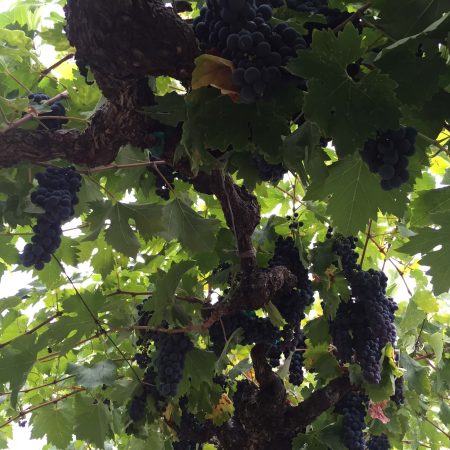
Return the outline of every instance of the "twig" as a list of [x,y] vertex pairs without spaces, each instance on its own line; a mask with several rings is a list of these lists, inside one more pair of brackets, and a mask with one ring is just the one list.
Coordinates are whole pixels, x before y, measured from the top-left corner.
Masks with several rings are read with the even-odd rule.
[[420,340],[421,335],[423,331],[426,320],[426,318],[424,318],[422,322],[421,327],[418,334],[416,341],[414,345],[414,350],[417,351],[419,342]]
[[367,248],[371,235],[372,219],[369,219],[368,228],[366,238],[364,245],[363,250],[361,257],[360,265],[362,266],[363,264]]
[[[35,117],[35,115],[29,113],[27,114],[13,122],[7,127],[2,131],[5,132],[11,129],[17,128]],[[62,99],[66,99],[69,95],[67,90],[65,90],[65,91],[59,94],[58,94],[50,99],[43,102],[42,101],[42,105],[50,105]]]
[[450,440],[450,434],[437,425],[425,416],[426,417],[423,417],[425,421],[427,421],[429,423],[439,431],[443,434]]
[[393,266],[397,272],[400,276],[407,290],[408,294],[412,297],[413,295],[404,277],[404,274],[394,262],[392,258],[388,257],[386,251],[371,237],[370,236],[370,240],[375,244],[378,249],[389,261]]
[[42,71],[41,72],[40,77],[39,75],[38,83],[53,70],[65,62],[71,59],[75,56],[74,54],[70,53],[52,65]]
[[26,335],[30,335],[32,334],[55,319],[59,317],[63,314],[62,311],[58,311],[50,317],[36,326],[29,330],[11,339],[10,340],[0,344],[0,349],[1,349],[10,344],[19,338],[24,336]]
[[52,400],[30,407],[22,411],[18,414],[14,416],[9,418],[7,421],[0,425],[0,429],[8,425],[14,421],[23,417],[31,412],[49,405],[55,404],[73,395],[77,394],[86,390],[86,389],[82,387],[78,387],[69,393]]
[[118,164],[114,163],[104,166],[100,166],[92,168],[84,169],[78,169],[78,172],[86,174],[91,174],[105,171],[110,170],[115,170],[132,168],[136,168],[163,165],[169,164],[163,160],[158,160],[156,161],[149,161],[136,163],[122,164]]
[[336,26],[332,31],[336,33],[340,31],[344,28],[346,24],[360,18],[366,10],[370,8],[372,4],[372,2],[368,2],[362,6],[350,16],[340,24]]
[[[154,294],[151,292],[142,292],[130,291],[126,291],[119,289],[117,289],[117,290],[113,292],[106,295],[106,297],[109,297],[117,295],[128,295],[133,297],[138,296],[148,296],[150,297]],[[196,297],[185,296],[181,296],[175,295],[176,300],[184,301],[189,303],[198,304],[204,305],[207,302],[205,302],[200,299]]]
[[[58,384],[59,383],[75,377],[75,375],[70,375],[60,379],[55,379],[54,381],[44,384],[31,388],[20,390],[19,393],[28,393],[46,387]],[[0,392],[0,395],[10,395],[13,393],[11,392]]]
[[[108,333],[103,327],[99,319],[94,314],[89,306],[81,295],[70,276],[67,273],[64,267],[57,257],[54,254],[53,257],[56,261],[63,272],[65,276],[72,286],[76,294],[91,317],[100,330],[106,337],[111,343],[123,358],[127,358],[126,357],[122,350],[118,346]],[[129,360],[125,359],[129,367],[138,381],[142,383],[141,379]]]

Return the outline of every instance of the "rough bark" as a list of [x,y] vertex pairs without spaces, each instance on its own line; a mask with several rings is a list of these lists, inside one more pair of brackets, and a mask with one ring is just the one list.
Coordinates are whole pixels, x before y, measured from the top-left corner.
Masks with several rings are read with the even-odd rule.
[[92,1],[76,0],[69,0],[65,8],[67,23],[66,31],[71,44],[76,47],[76,59],[91,67],[98,82],[107,98],[113,98],[115,94],[115,80],[139,79],[149,75],[165,75],[184,80],[189,79],[194,66],[193,61],[198,53],[196,40],[191,27],[180,18],[172,8],[166,7],[161,0],[123,0],[119,1],[101,0]]

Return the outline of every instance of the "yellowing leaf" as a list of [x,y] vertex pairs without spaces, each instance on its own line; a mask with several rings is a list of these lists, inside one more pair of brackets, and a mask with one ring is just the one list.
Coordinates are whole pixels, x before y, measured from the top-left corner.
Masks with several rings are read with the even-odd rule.
[[204,54],[195,59],[196,66],[192,75],[192,88],[197,89],[211,85],[212,86],[220,89],[222,94],[228,95],[234,99],[237,100],[239,94],[234,86],[233,86],[231,77],[233,69],[233,65],[231,61],[211,54]]

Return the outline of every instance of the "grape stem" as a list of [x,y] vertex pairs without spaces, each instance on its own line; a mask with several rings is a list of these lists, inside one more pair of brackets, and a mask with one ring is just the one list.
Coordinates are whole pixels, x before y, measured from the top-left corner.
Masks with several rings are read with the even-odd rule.
[[75,56],[73,53],[69,53],[69,54],[65,56],[54,64],[43,70],[42,70],[38,80],[38,83],[45,77],[53,70],[65,62],[71,59]]
[[[32,119],[36,117],[35,114],[28,113],[19,119],[10,123],[10,125],[0,132],[5,132],[11,129],[17,128],[21,126]],[[60,93],[53,97],[47,100],[42,102],[42,106],[49,106],[63,99],[68,99],[69,95],[67,90]]]
[[61,396],[52,400],[47,401],[37,405],[33,406],[21,411],[16,415],[10,418],[2,424],[0,425],[0,429],[8,425],[14,421],[21,418],[30,413],[41,408],[51,405],[56,404],[61,401],[73,395],[77,394],[86,390],[86,388],[82,387],[76,387],[69,393]]
[[447,147],[440,144],[438,141],[431,138],[419,132],[418,135],[419,136],[424,140],[431,145],[436,147],[439,149],[436,153],[432,155],[432,159],[438,155],[442,152],[444,152],[448,155],[450,155],[449,151]]
[[[19,393],[27,393],[35,391],[46,387],[55,385],[59,383],[75,377],[75,375],[70,375],[59,379],[55,379],[54,381],[37,386],[36,386],[32,388],[24,389],[20,390]],[[11,395],[13,394],[12,390],[7,392],[0,392],[0,395]]]
[[58,318],[63,315],[62,311],[58,311],[58,312],[47,318],[47,319],[31,329],[11,339],[10,340],[0,344],[0,349],[1,349],[17,340],[19,338],[23,336],[30,335],[32,334],[44,326]]
[[332,31],[336,33],[342,30],[347,24],[348,23],[360,18],[366,10],[368,10],[372,5],[372,1],[368,2],[362,6],[350,16],[340,24],[336,26]]
[[118,164],[114,163],[104,166],[100,166],[92,168],[77,170],[81,173],[86,174],[90,174],[112,170],[129,169],[145,167],[154,167],[160,165],[166,165],[170,164],[163,160],[158,160],[156,161],[148,161],[136,163],[122,164]]

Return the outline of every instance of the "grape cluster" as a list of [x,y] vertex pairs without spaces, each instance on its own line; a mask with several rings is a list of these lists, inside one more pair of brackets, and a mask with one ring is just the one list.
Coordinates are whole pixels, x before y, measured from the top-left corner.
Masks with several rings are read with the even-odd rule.
[[391,400],[395,402],[398,406],[403,405],[405,401],[404,394],[404,376],[395,379],[395,391],[393,396],[391,396]]
[[[156,188],[155,193],[161,198],[165,200],[170,200],[170,191],[174,189],[174,181],[177,179],[181,179],[182,181],[189,182],[188,178],[173,170],[173,167],[167,164],[158,165],[157,169],[151,166],[147,168],[155,177],[155,184]],[[156,161],[160,159],[152,157],[151,156],[150,161]]]
[[252,103],[266,94],[278,83],[282,76],[280,68],[288,62],[289,58],[296,55],[296,50],[306,48],[306,43],[299,33],[293,28],[284,23],[279,23],[273,27],[269,22],[272,16],[272,7],[267,4],[257,5],[254,0],[207,0],[207,5],[200,10],[200,15],[194,22],[194,31],[200,42],[202,50],[214,53],[233,62],[234,68],[232,75],[233,84],[239,89],[241,102]]
[[176,395],[178,385],[182,378],[186,353],[194,347],[188,336],[183,333],[172,334],[166,333],[156,333],[155,340],[155,345],[157,350],[157,354],[153,362],[158,376],[158,381],[157,385],[158,389],[163,396],[167,397]]
[[268,318],[261,318],[257,317],[254,311],[241,311],[231,315],[224,315],[220,321],[216,321],[209,329],[209,333],[212,344],[213,350],[217,355],[220,355],[225,345],[226,341],[238,328],[242,328],[243,332],[243,337],[241,343],[244,345],[261,343],[265,343],[271,345],[279,340],[280,334],[278,328],[273,325]]
[[295,212],[292,216],[287,215],[286,218],[290,223],[289,225],[289,229],[292,231],[297,230],[302,227],[303,227],[304,223],[303,222],[298,220],[299,214]]
[[287,323],[294,327],[296,327],[304,317],[304,312],[307,306],[311,305],[314,300],[314,296],[308,274],[308,270],[304,266],[300,258],[299,252],[292,237],[282,238],[280,236],[276,242],[274,255],[269,264],[271,267],[280,266],[285,266],[291,273],[297,277],[297,287],[288,292],[281,292],[273,301],[274,305],[276,306]]
[[364,272],[357,263],[358,255],[354,250],[357,241],[352,237],[347,238],[336,237],[333,247],[334,252],[340,257],[343,270],[351,289],[351,298],[346,302],[341,301],[335,318],[330,325],[330,329],[337,355],[343,362],[350,362],[354,351],[355,360],[360,364],[364,376],[369,383],[379,383],[381,379],[381,367],[380,363],[382,351],[387,343],[396,344],[396,331],[394,323],[397,306],[393,299],[386,296],[387,278],[383,272],[370,269]]
[[376,139],[369,139],[365,144],[362,153],[362,158],[367,164],[371,172],[378,173],[381,178],[381,187],[385,190],[389,190],[400,187],[401,185],[409,180],[408,163],[408,157],[412,156],[415,152],[415,142],[417,134],[417,130],[411,127],[402,127],[398,130],[378,131]]
[[180,424],[176,427],[177,435],[179,440],[174,447],[174,449],[187,450],[191,449],[195,450],[197,444],[202,444],[207,441],[211,433],[209,432],[214,428],[213,423],[209,420],[200,421],[187,409],[188,401],[187,397],[182,397],[179,402],[181,413]]
[[386,435],[382,434],[378,436],[371,436],[368,442],[367,447],[368,450],[387,450],[391,449],[389,441]]
[[157,375],[152,366],[148,366],[144,373],[142,384],[143,387],[140,393],[133,396],[129,406],[129,413],[130,417],[133,422],[138,422],[144,419],[147,400],[147,396],[153,398],[156,404],[165,404],[165,400],[156,388],[156,381]]
[[[63,124],[67,123],[69,121],[66,119],[56,118],[54,119],[46,119],[42,121],[38,127],[39,130],[47,129],[52,130],[57,130],[61,129]],[[52,111],[40,113],[38,117],[61,117],[66,115],[65,107],[60,102],[56,102],[49,106]],[[40,104],[45,101],[49,100],[50,97],[44,94],[40,93],[33,93],[28,96],[28,99],[35,103]]]
[[302,383],[304,378],[303,369],[303,365],[304,359],[303,355],[305,350],[305,336],[300,330],[297,334],[297,344],[295,350],[292,355],[290,364],[289,369],[289,380],[293,385],[300,386]]
[[42,270],[45,264],[51,260],[51,255],[60,247],[62,230],[61,225],[72,217],[74,213],[73,206],[78,203],[77,193],[81,186],[81,175],[72,167],[62,168],[52,167],[48,167],[44,173],[38,173],[36,176],[39,186],[31,195],[31,199],[32,203],[42,208],[45,212],[37,219],[37,224],[33,227],[34,235],[32,238],[32,243],[26,245],[20,257],[22,264],[26,267],[34,266],[36,270]]
[[253,161],[256,166],[258,173],[258,177],[263,181],[269,182],[275,185],[282,180],[287,171],[282,164],[277,164],[275,165],[267,163],[264,158],[258,156],[253,158]]
[[350,392],[336,404],[335,411],[343,416],[343,441],[349,450],[363,450],[366,448],[364,438],[365,419],[366,411],[367,397],[361,393],[357,392]]

